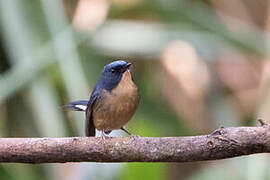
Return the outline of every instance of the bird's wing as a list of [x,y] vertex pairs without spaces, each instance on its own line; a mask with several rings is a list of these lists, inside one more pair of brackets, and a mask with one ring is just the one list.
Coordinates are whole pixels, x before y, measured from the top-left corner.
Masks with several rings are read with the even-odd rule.
[[87,106],[86,113],[85,128],[85,132],[86,136],[95,136],[95,127],[93,122],[93,118],[92,114],[93,110],[92,108],[95,102],[98,97],[99,93],[99,89],[95,88],[92,94],[91,95],[90,99]]

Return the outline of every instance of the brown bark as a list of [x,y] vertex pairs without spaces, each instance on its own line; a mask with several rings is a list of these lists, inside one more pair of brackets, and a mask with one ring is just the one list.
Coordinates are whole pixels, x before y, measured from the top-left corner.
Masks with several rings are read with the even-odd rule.
[[36,163],[53,163],[76,162],[185,162],[211,160],[222,159],[257,153],[270,153],[270,125],[261,122],[261,127],[239,127],[221,128],[208,135],[184,137],[162,137],[158,138],[144,137],[133,137],[107,138],[105,144],[101,138],[89,137],[50,138],[0,138],[0,162]]

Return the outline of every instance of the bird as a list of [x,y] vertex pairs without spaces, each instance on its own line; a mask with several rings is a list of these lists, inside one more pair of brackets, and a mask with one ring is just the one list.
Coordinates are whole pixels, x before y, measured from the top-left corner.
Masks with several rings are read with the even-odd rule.
[[124,128],[124,127],[131,119],[135,113],[140,101],[140,97],[138,88],[134,82],[133,77],[130,71],[130,68],[132,64],[124,60],[118,60],[110,63],[105,66],[104,67],[100,77],[94,89],[91,94],[89,101],[85,100],[80,100],[71,102],[64,107],[74,111],[80,111],[85,112],[85,135],[89,137],[90,136],[95,136],[95,129],[101,131],[101,137],[104,139],[111,131],[115,130],[120,129],[130,135],[134,135]]

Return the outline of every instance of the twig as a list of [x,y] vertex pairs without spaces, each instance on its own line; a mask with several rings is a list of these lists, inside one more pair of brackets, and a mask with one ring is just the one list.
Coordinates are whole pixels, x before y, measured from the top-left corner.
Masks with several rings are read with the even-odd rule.
[[35,163],[53,163],[76,162],[185,162],[211,160],[222,159],[257,153],[270,153],[270,125],[264,124],[263,126],[257,127],[242,127],[220,128],[210,135],[183,137],[166,137],[156,138],[144,137],[146,138],[136,137],[107,138],[104,145],[100,138],[88,137],[52,138],[0,138],[0,162]]

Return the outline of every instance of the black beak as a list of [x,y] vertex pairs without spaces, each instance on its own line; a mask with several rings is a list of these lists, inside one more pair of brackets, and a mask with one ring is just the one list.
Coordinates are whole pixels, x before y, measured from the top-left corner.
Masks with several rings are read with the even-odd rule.
[[125,67],[127,68],[125,69],[129,69],[132,64],[131,63],[127,63]]

